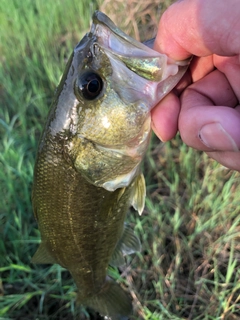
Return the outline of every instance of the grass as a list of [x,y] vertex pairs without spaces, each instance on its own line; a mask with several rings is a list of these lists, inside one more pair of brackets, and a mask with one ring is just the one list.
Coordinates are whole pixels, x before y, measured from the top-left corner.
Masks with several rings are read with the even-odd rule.
[[[0,215],[0,320],[67,319],[100,319],[99,315],[91,314],[83,308],[76,307],[74,302],[75,294],[75,287],[69,273],[58,265],[46,266],[30,264],[30,260],[38,245],[40,237],[33,215],[30,198],[34,162],[38,141],[54,91],[72,49],[89,28],[91,15],[97,6],[94,1],[60,0],[51,1],[29,0],[18,1],[10,0],[1,0],[0,5],[0,64],[0,182],[1,190]],[[145,210],[141,218],[132,210],[128,216],[128,220],[134,227],[142,242],[142,253],[127,258],[126,265],[121,271],[121,277],[116,269],[109,270],[112,276],[127,286],[133,298],[135,311],[132,319],[170,320],[191,319],[225,319],[232,320],[240,318],[240,217],[240,174],[224,168],[202,154],[191,149],[182,143],[179,137],[163,145],[154,136],[144,164],[144,171],[147,183],[147,197]],[[129,0],[124,2],[117,0],[113,2],[104,1],[102,8],[122,27],[137,38],[144,40],[153,35],[158,20],[157,15],[171,2]],[[131,18],[121,25],[122,17],[127,9]]]

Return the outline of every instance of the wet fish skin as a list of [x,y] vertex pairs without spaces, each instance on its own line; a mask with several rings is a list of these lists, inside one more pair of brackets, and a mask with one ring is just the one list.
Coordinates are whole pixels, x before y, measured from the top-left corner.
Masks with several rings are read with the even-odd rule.
[[78,302],[94,309],[102,314],[117,319],[130,314],[132,309],[131,300],[126,292],[117,284],[107,277],[108,264],[122,265],[124,255],[140,250],[139,241],[131,230],[124,223],[127,210],[132,205],[140,214],[143,210],[145,198],[145,182],[140,170],[140,165],[147,148],[151,132],[150,110],[180,79],[187,67],[187,61],[183,67],[169,61],[167,57],[153,51],[125,34],[115,26],[111,20],[99,11],[93,15],[93,25],[90,31],[78,44],[70,58],[54,98],[51,108],[40,142],[35,166],[32,198],[34,214],[38,222],[41,235],[41,245],[31,261],[35,263],[57,263],[69,270],[78,288]]

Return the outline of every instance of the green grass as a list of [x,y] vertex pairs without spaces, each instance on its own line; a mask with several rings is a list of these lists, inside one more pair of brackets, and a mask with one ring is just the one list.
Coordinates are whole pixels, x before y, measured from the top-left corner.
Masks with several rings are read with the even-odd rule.
[[[91,15],[97,6],[94,1],[80,0],[57,0],[53,1],[29,0],[1,0],[0,5],[0,107],[0,184],[1,190],[0,213],[0,320],[15,319],[100,319],[95,315],[89,315],[86,310],[75,306],[75,287],[68,271],[57,265],[47,266],[31,264],[30,260],[38,245],[40,237],[31,207],[31,191],[33,170],[38,141],[54,91],[62,73],[67,59],[74,46],[89,29]],[[129,222],[133,225],[142,242],[142,252],[134,256],[128,257],[120,278],[117,269],[110,270],[112,276],[127,286],[133,298],[135,310],[132,319],[170,320],[191,319],[227,319],[232,320],[240,318],[240,177],[239,173],[228,170],[208,159],[207,156],[185,146],[178,137],[169,143],[162,145],[154,136],[145,161],[144,169],[147,185],[147,197],[145,210],[141,218],[132,210],[128,216]],[[139,10],[140,17],[136,18],[141,24],[140,30],[144,30],[141,10],[133,9],[136,16]],[[132,0],[132,6],[138,3]],[[111,15],[111,6],[107,9]]]

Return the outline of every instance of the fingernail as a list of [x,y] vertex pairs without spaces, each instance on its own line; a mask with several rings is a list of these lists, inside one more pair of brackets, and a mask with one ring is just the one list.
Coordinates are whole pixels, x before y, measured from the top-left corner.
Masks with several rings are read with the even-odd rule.
[[155,134],[160,140],[162,142],[167,142],[165,141],[164,141],[156,128],[153,121],[152,122],[152,128]]
[[203,144],[204,144],[208,147],[214,150],[225,151],[239,151],[239,149],[236,143],[230,135],[225,130],[220,123],[212,123],[204,126],[202,128],[199,133],[199,137]]

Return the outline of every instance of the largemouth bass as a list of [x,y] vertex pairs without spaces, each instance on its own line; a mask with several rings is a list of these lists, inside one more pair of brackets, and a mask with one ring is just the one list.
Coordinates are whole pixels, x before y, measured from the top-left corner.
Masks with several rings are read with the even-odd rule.
[[132,304],[128,294],[120,286],[107,276],[108,264],[118,266],[124,264],[124,256],[140,250],[140,242],[130,228],[124,222],[128,208],[132,205],[141,215],[145,201],[145,183],[140,167],[149,142],[151,131],[150,110],[179,82],[187,67],[188,61],[178,63],[140,43],[123,33],[107,16],[100,12],[94,12],[92,28],[76,46],[69,60],[55,95],[39,146],[35,167],[32,199],[34,213],[38,223],[41,235],[41,243],[32,260],[35,263],[56,263],[69,270],[77,286],[78,292],[77,298],[78,302],[97,311],[101,314],[118,319],[131,313]]

